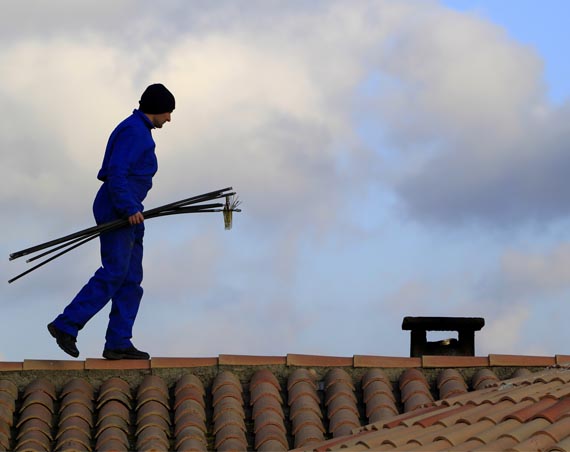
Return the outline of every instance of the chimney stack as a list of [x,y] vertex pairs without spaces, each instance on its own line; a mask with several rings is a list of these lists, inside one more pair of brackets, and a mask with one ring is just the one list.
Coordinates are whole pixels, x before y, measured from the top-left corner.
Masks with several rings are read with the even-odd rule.
[[[475,356],[475,331],[479,331],[484,326],[485,322],[483,318],[451,317],[404,317],[402,325],[402,330],[410,330],[411,334],[410,357],[420,357],[424,355]],[[427,341],[427,331],[458,331],[458,339],[448,339],[440,341],[430,342]]]

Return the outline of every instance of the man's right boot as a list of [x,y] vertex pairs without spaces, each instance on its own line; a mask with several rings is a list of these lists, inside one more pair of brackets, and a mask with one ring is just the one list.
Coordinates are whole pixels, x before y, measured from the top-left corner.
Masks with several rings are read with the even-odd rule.
[[79,351],[76,346],[76,338],[69,334],[62,331],[55,326],[53,321],[47,327],[49,332],[51,336],[55,338],[58,345],[62,350],[71,356],[77,358],[79,355]]

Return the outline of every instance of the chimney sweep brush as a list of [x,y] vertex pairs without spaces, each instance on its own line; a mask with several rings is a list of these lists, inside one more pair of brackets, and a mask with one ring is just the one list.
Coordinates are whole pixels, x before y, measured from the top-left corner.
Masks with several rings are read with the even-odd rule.
[[[231,229],[233,212],[242,212],[237,208],[240,203],[232,187],[228,187],[168,204],[143,212],[144,220],[165,216],[189,213],[216,212],[223,212],[225,230]],[[88,228],[69,235],[9,254],[9,261],[47,249],[48,250],[27,260],[28,263],[60,250],[64,250],[11,279],[7,282],[11,283],[38,268],[97,237],[103,233],[129,226],[128,219],[120,219]],[[210,201],[225,198],[225,203],[204,203]]]

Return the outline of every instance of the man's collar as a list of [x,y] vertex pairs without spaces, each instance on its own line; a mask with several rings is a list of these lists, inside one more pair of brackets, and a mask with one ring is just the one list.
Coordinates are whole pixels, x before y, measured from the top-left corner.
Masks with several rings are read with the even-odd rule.
[[137,109],[134,109],[133,111],[133,115],[134,114],[141,118],[145,124],[149,129],[153,129],[155,128],[154,126],[146,114]]

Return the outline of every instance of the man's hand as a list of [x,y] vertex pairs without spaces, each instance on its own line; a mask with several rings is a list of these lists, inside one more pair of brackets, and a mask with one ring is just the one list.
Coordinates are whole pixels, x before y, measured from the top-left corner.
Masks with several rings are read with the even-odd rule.
[[144,219],[144,217],[142,213],[140,212],[138,212],[128,217],[128,222],[129,220],[130,225],[135,225],[143,223]]

